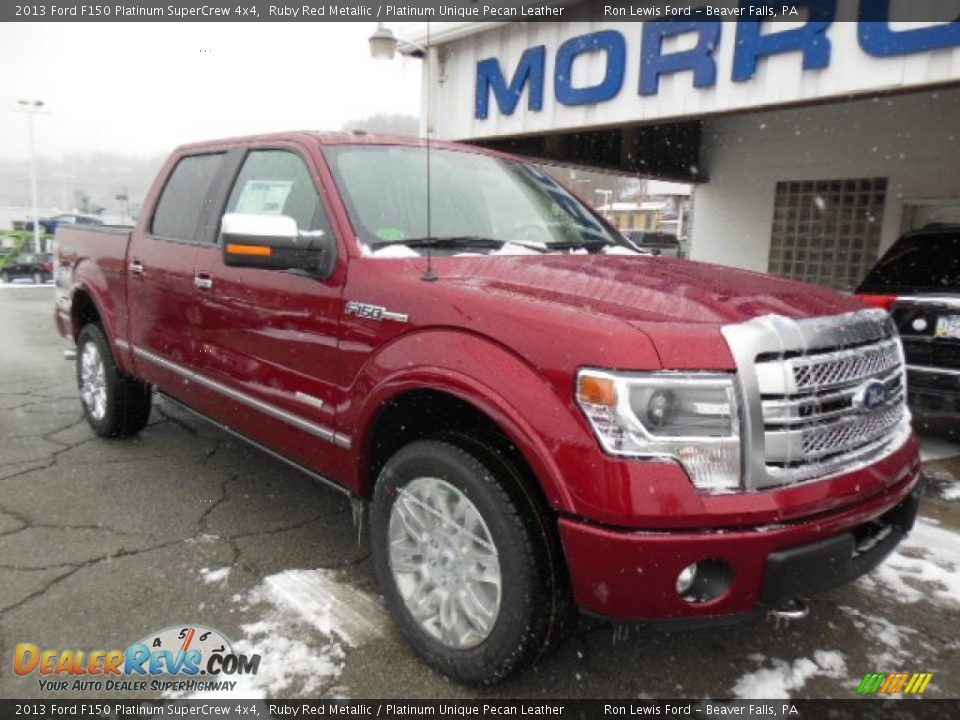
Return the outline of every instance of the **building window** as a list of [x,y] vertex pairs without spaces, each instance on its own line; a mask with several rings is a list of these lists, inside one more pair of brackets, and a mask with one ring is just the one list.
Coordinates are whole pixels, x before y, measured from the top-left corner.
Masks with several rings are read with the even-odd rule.
[[887,178],[863,178],[857,179],[777,182],[768,271],[789,278],[840,289],[853,289],[877,260],[887,185]]

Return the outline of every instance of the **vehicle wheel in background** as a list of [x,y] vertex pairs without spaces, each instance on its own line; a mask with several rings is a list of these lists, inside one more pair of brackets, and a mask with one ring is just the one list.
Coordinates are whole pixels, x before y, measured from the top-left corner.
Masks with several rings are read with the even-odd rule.
[[391,611],[407,639],[430,665],[464,683],[487,685],[498,682],[532,660],[562,632],[569,613],[567,586],[546,530],[547,517],[521,486],[522,480],[503,458],[477,440],[455,444],[446,440],[419,440],[400,449],[384,466],[375,489],[370,518],[372,555],[377,577]]
[[92,429],[98,434],[105,437],[123,437],[135,435],[146,426],[150,415],[152,390],[149,385],[127,375],[117,368],[110,348],[102,329],[93,322],[83,327],[79,335],[77,345],[77,380],[85,416]]

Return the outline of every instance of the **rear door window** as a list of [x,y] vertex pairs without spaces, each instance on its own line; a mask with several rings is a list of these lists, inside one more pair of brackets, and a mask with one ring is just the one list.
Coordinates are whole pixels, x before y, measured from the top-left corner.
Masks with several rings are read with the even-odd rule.
[[190,242],[197,241],[200,233],[201,217],[205,212],[209,212],[210,196],[214,180],[221,167],[224,157],[223,153],[189,156],[182,158],[170,176],[163,190],[152,220],[151,229],[152,234],[159,237]]

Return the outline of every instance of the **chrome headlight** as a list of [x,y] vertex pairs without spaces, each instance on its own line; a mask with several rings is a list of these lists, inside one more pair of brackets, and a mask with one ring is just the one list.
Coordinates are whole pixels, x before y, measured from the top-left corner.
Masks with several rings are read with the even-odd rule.
[[739,415],[734,377],[728,374],[686,374],[674,372],[642,373],[620,373],[586,369],[577,372],[576,398],[604,450],[611,455],[630,457],[664,457],[674,459],[683,466],[696,487],[710,491],[732,491],[741,488],[741,452]]

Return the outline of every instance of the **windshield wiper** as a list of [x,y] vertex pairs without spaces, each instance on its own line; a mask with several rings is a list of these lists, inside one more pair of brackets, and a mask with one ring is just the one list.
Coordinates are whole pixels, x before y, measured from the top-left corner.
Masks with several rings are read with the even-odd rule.
[[586,249],[609,246],[618,244],[611,240],[598,238],[587,240],[587,239],[572,241],[556,242],[550,243],[549,249],[558,249],[571,250]]
[[543,244],[512,240],[502,240],[478,236],[453,236],[439,237],[427,236],[423,237],[379,242],[372,246],[374,250],[389,246],[406,246],[412,248],[421,248],[458,249],[464,248],[485,249],[498,249],[506,245],[516,245],[540,252],[546,252],[549,248]]

